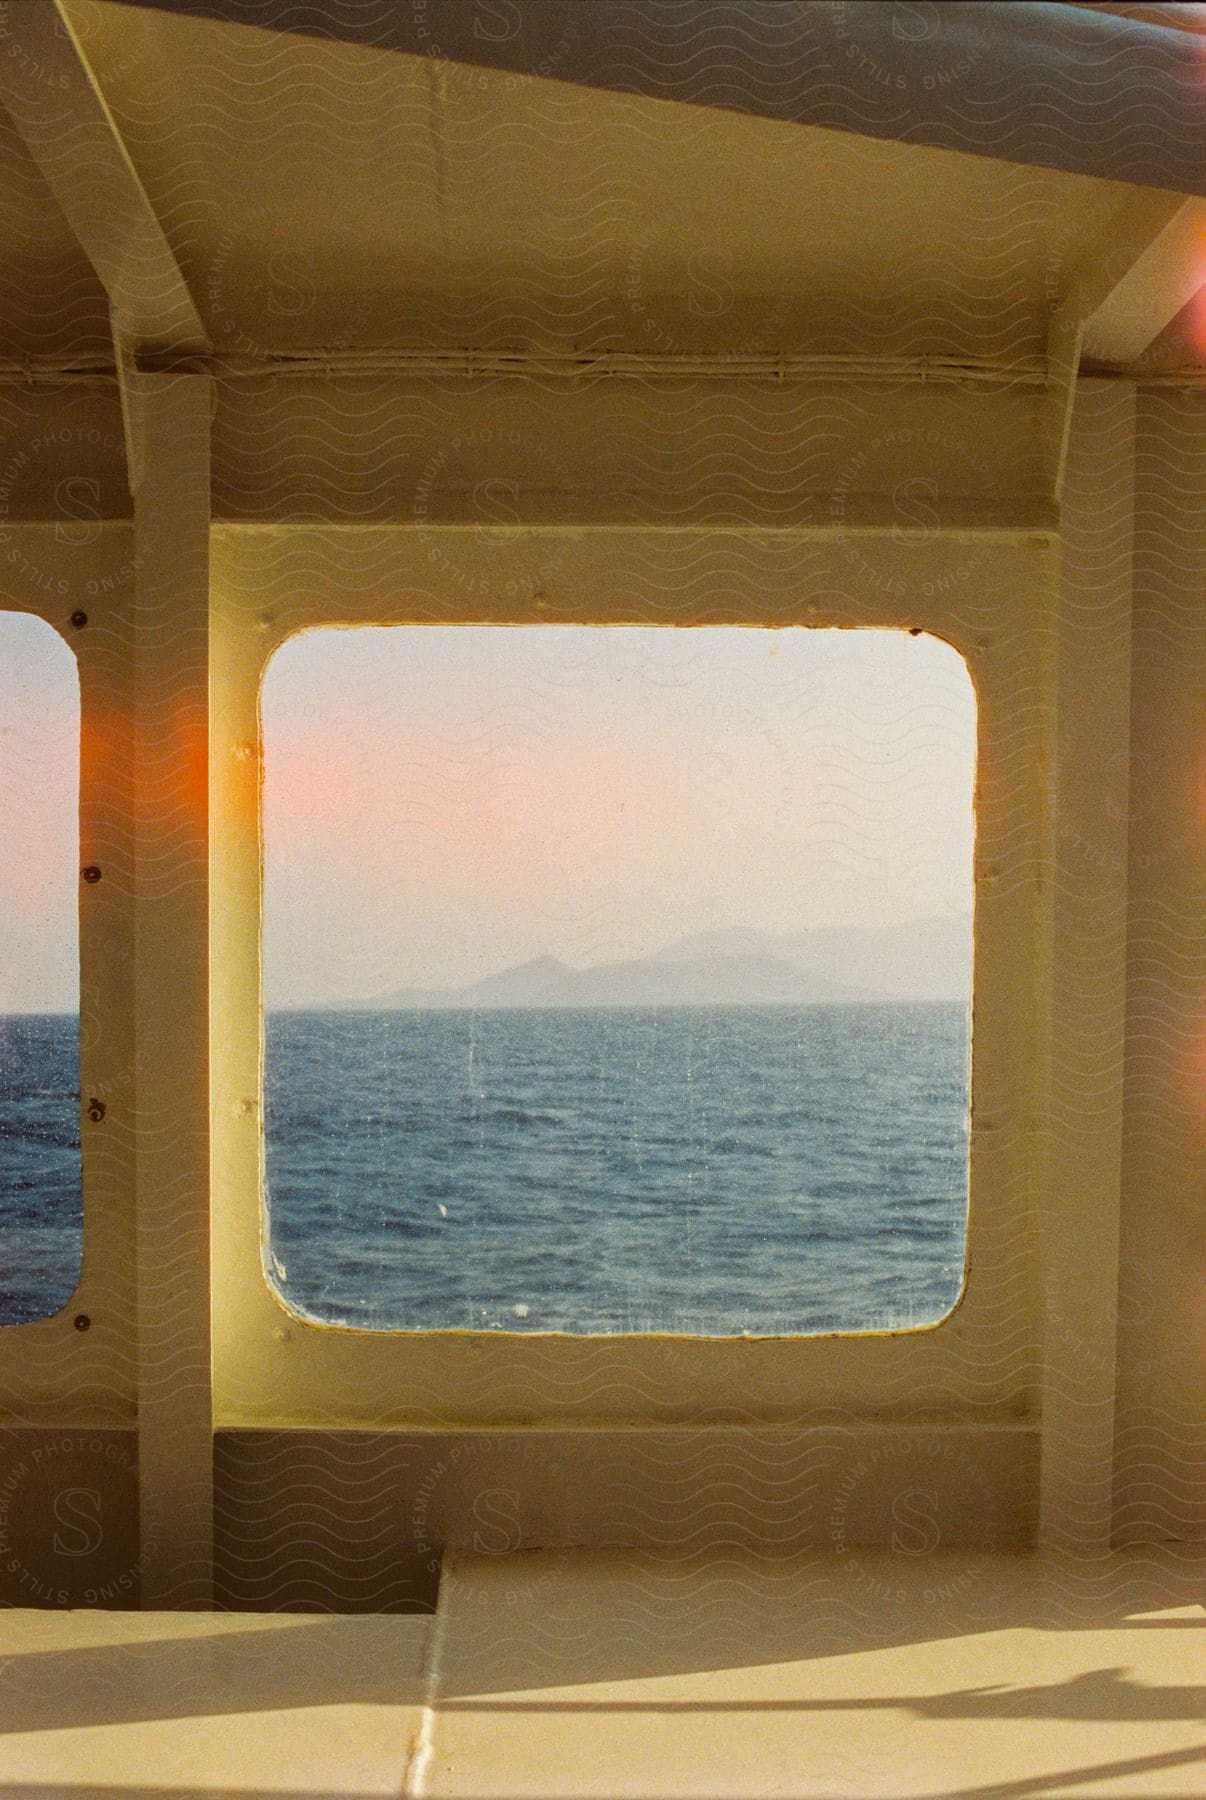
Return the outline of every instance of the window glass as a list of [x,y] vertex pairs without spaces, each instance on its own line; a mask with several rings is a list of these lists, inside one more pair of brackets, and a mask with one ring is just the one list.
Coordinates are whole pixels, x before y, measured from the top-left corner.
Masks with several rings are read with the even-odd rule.
[[24,1323],[51,1315],[65,1306],[78,1282],[83,1248],[79,1119],[78,829],[80,705],[76,660],[62,638],[45,622],[28,614],[0,613],[0,1324]]
[[938,639],[894,631],[541,627],[325,628],[295,636],[273,657],[264,682],[266,1272],[303,1316],[369,1328],[592,1332],[803,1333],[932,1323],[952,1306],[962,1283],[966,1234],[974,697],[963,659]]

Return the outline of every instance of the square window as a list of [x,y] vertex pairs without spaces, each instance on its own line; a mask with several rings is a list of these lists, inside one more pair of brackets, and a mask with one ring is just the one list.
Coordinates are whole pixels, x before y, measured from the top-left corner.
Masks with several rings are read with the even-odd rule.
[[957,1301],[965,1266],[975,698],[964,660],[941,639],[892,630],[526,626],[374,626],[298,633],[274,654],[263,683],[266,1272],[284,1301],[305,1318],[379,1330],[772,1335],[896,1328],[934,1323]]

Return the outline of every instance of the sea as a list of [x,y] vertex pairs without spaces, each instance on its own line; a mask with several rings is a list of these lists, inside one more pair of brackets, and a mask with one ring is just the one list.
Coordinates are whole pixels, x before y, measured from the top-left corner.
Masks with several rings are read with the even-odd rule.
[[79,1094],[79,1020],[71,1014],[0,1016],[0,1324],[25,1323],[49,1316],[67,1305],[79,1279],[82,1245]]
[[[965,1004],[873,1004],[612,1009],[272,1013],[265,1020],[266,1276],[300,1315],[365,1329],[599,1333],[665,1331],[713,1335],[807,1333],[897,1328],[934,1322],[955,1304],[963,1279],[967,1212],[969,1031]],[[77,1024],[62,1016],[0,1020],[0,1320],[17,1323],[63,1307],[78,1276],[80,1245]]]

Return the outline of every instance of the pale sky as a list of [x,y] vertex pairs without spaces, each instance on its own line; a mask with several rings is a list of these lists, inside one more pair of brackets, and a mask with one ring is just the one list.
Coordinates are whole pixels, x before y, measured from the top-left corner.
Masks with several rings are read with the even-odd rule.
[[265,677],[265,1000],[270,1007],[362,999],[402,986],[456,986],[547,952],[576,966],[649,953],[688,933],[727,925],[786,932],[830,924],[875,925],[970,911],[975,704],[963,659],[937,639],[894,631],[418,626],[310,630],[278,650]]
[[78,1005],[78,787],[80,708],[77,664],[70,647],[45,621],[20,613],[0,612],[0,1016],[7,1012],[74,1011]]
[[[577,966],[657,951],[681,935],[727,925],[784,933],[833,924],[874,925],[970,911],[975,703],[963,660],[935,638],[891,631],[421,626],[306,631],[279,649],[265,676],[265,994],[269,1006],[354,1000],[406,985],[455,986],[547,952]],[[40,619],[3,612],[0,626],[0,1011],[74,1010],[77,988],[79,682],[71,649]]]

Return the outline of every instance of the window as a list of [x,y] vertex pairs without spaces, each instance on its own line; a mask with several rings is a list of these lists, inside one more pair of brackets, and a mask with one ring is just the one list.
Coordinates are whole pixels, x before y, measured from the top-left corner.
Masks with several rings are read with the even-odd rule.
[[302,1316],[359,1327],[574,1332],[806,1333],[934,1323],[958,1298],[965,1261],[974,697],[964,661],[939,639],[894,631],[425,626],[306,631],[277,651],[263,682],[266,1259],[270,1281]]
[[79,1280],[82,1249],[82,1210],[79,1124],[78,831],[80,699],[75,658],[55,630],[34,616],[3,611],[0,615],[0,911],[0,1324],[26,1323],[57,1313],[70,1298]]

